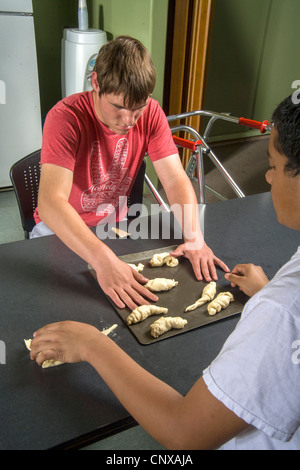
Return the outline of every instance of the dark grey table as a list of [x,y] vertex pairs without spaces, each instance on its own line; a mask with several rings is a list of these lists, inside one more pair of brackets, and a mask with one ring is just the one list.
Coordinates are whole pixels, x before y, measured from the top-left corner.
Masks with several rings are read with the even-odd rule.
[[[117,322],[119,326],[115,331],[114,340],[142,366],[184,394],[188,390],[218,353],[239,319],[238,315],[148,346],[141,346],[121,320],[88,271],[85,263],[62,244],[56,236],[0,245],[0,339],[5,345],[5,359],[0,365],[0,449],[35,449],[76,448],[137,424],[120,404],[96,372],[86,363],[65,365],[50,369],[42,369],[29,359],[22,339],[31,337],[35,330],[47,323],[64,320],[73,320],[91,323],[101,330]],[[231,268],[238,262],[253,262],[261,265],[269,276],[273,276],[280,266],[286,262],[296,250],[299,243],[299,233],[278,225],[269,193],[213,204],[206,206],[205,221],[205,239],[208,244]],[[173,244],[174,238],[161,240],[107,240],[107,244],[119,255],[153,249]],[[223,273],[219,270],[219,283],[226,286]]]

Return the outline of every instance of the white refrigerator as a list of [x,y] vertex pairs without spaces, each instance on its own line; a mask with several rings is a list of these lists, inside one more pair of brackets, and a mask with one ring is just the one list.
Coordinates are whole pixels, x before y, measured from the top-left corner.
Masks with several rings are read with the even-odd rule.
[[33,14],[32,0],[0,0],[0,188],[11,186],[9,172],[13,163],[41,147],[42,133],[39,87]]

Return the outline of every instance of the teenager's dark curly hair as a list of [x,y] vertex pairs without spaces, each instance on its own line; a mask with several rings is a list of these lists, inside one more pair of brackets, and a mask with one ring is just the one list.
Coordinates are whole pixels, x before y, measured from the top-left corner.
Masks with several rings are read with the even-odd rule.
[[272,119],[274,126],[277,131],[277,135],[274,141],[274,144],[277,151],[287,157],[288,161],[285,167],[286,171],[292,172],[294,177],[300,174],[300,106],[295,98],[295,94],[292,94],[281,102],[273,112]]

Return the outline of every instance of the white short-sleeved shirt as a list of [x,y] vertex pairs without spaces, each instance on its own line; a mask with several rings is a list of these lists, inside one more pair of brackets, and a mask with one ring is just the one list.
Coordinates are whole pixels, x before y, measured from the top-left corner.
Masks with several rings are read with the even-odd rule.
[[247,302],[237,326],[225,343],[219,355],[203,373],[204,380],[211,393],[238,416],[252,426],[225,445],[223,449],[300,449],[300,248],[287,264],[282,267],[270,282]]

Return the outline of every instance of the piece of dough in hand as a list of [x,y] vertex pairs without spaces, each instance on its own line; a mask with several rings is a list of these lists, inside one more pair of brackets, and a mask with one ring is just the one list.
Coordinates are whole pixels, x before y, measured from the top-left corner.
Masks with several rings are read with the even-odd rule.
[[[49,360],[45,360],[42,364],[42,368],[48,368],[58,366],[63,364],[65,363],[57,360],[51,359]],[[115,324],[110,327],[109,328],[102,331],[103,334],[108,335],[119,325]],[[24,339],[24,344],[25,342],[26,348],[30,351],[31,349],[31,345],[32,339]]]
[[203,289],[201,298],[199,299],[193,304],[189,306],[185,309],[185,312],[194,310],[195,309],[203,305],[213,299],[216,293],[216,282],[212,281],[207,285]]
[[207,309],[209,315],[214,315],[222,310],[228,307],[230,303],[234,301],[234,296],[229,292],[222,292],[218,294],[218,295],[213,301],[208,304]]
[[173,279],[160,278],[156,278],[151,280],[150,280],[143,286],[145,287],[152,291],[156,292],[161,291],[166,291],[171,289],[177,285],[178,285],[178,281],[176,281]]
[[152,258],[149,262],[149,264],[153,267],[158,267],[163,265],[164,264],[165,264],[170,267],[174,267],[178,265],[178,259],[170,255],[170,253],[161,253],[157,254],[154,254]]
[[151,325],[150,324],[151,335],[155,338],[159,337],[160,336],[170,330],[174,328],[177,329],[182,329],[188,322],[184,319],[180,317],[161,317],[161,318],[157,320]]
[[[49,360],[43,361],[42,368],[46,368],[53,367],[63,364],[64,363],[53,359]],[[24,339],[25,344],[28,350],[30,351],[31,349],[31,345],[32,339],[27,339],[29,340]]]
[[143,305],[134,309],[131,313],[127,318],[126,321],[128,325],[132,325],[130,324],[135,323],[141,322],[147,318],[152,315],[159,314],[163,314],[168,313],[168,309],[166,308],[154,305]]

